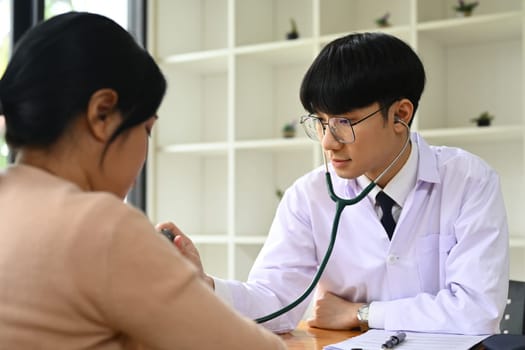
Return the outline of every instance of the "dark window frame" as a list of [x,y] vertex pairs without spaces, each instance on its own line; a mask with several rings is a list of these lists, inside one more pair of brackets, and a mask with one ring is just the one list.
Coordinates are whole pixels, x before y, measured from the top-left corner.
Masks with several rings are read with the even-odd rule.
[[[147,0],[129,0],[128,17],[129,20],[128,25],[130,33],[134,36],[137,42],[147,49]],[[127,199],[129,203],[146,213],[146,200],[147,168],[147,160],[146,160],[142,169],[136,180],[135,184],[128,194]]]

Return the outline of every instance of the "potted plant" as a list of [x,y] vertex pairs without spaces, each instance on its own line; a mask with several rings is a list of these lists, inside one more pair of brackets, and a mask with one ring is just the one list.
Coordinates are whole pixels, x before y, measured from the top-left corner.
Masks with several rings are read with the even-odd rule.
[[458,13],[456,14],[466,17],[471,15],[473,10],[479,5],[479,2],[477,1],[466,3],[466,2],[462,0],[458,0],[458,5],[454,6],[454,10]]
[[291,27],[291,31],[287,33],[286,38],[289,40],[295,39],[299,38],[299,34],[298,32],[296,23],[294,19],[292,18],[290,19]]
[[491,124],[491,122],[494,118],[495,117],[488,112],[486,111],[482,113],[477,117],[470,120],[478,125],[476,126],[490,126]]
[[295,137],[296,131],[296,120],[292,120],[294,121],[285,124],[282,129],[282,136],[285,138],[291,138]]
[[378,26],[383,28],[385,27],[389,27],[390,25],[389,19],[390,15],[390,13],[388,12],[382,16],[375,21]]

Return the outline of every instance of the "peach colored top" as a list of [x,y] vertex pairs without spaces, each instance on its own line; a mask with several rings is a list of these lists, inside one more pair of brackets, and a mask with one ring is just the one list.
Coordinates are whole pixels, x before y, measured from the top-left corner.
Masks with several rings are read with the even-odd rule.
[[0,174],[0,349],[95,349],[99,350],[144,348],[149,349],[285,349],[280,338],[233,311],[220,301],[198,276],[195,268],[183,258],[168,240],[156,232],[153,226],[143,213],[126,204],[111,194],[96,192],[85,192],[75,185],[40,169],[24,165],[15,165]]

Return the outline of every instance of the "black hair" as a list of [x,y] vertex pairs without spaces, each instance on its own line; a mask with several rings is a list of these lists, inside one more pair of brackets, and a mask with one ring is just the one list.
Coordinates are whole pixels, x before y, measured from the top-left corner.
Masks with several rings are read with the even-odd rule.
[[403,98],[409,99],[414,106],[414,114],[425,85],[425,74],[423,65],[416,53],[405,42],[391,35],[380,33],[356,33],[339,38],[329,43],[323,48],[306,73],[303,79],[300,91],[300,96],[303,107],[310,113],[321,112],[332,115],[338,115],[379,102],[381,107],[387,107],[396,100]]
[[124,131],[143,122],[155,114],[164,96],[166,88],[166,81],[159,68],[149,53],[137,44],[128,32],[112,20],[100,15],[82,12],[70,12],[52,18],[37,25],[25,33],[15,48],[0,83],[0,105],[6,121],[6,131],[5,138],[8,145],[14,149],[22,147],[46,147],[53,144],[80,113],[85,112],[90,98],[95,91],[104,88],[114,89],[118,95],[117,109],[122,113],[123,120],[108,142],[106,148]]

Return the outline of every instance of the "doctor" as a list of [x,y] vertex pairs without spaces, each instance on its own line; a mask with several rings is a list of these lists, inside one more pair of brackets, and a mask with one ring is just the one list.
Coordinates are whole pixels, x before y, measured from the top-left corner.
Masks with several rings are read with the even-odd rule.
[[[425,75],[421,61],[408,45],[393,36],[377,33],[350,34],[326,45],[304,76],[300,93],[301,101],[308,114],[300,119],[309,137],[320,141],[328,160],[335,193],[342,198],[353,198],[390,166],[375,188],[358,204],[347,207],[342,213],[336,243],[330,260],[316,290],[313,314],[309,326],[332,329],[365,328],[471,334],[497,333],[506,301],[508,281],[508,229],[498,175],[483,160],[461,149],[429,146],[420,135],[409,130],[424,87]],[[202,274],[210,286],[228,303],[250,318],[262,317],[294,301],[310,283],[327,249],[336,206],[329,196],[325,182],[325,167],[320,167],[298,179],[286,192],[279,206],[267,240],[253,266],[247,282],[221,280]],[[308,307],[308,299],[295,309],[264,324],[275,332],[284,332],[294,329]],[[198,253],[191,241],[171,223],[159,225],[177,231],[176,246],[202,270]]]

